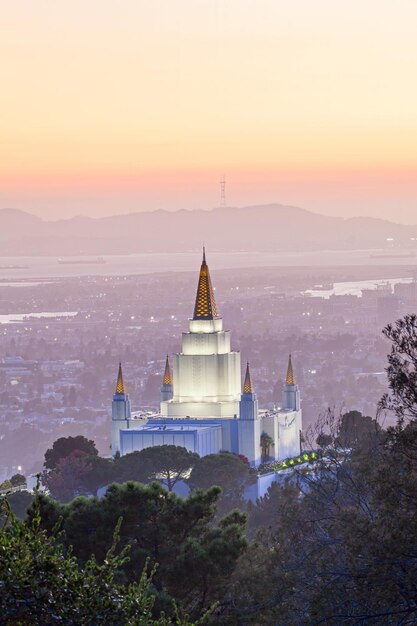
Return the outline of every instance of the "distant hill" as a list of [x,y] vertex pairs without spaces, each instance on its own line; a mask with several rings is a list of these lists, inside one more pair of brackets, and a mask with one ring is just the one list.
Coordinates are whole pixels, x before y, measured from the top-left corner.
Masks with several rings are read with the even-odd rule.
[[210,211],[201,210],[168,212],[163,210],[133,213],[96,219],[84,217],[76,217],[66,220],[46,221],[18,209],[0,209],[0,256],[45,255],[96,255],[147,252],[173,252],[190,251],[200,247],[203,242],[214,251],[256,251],[291,250],[295,252],[305,250],[380,248],[388,247],[387,240],[393,239],[395,247],[409,246],[411,237],[417,237],[417,226],[402,225],[379,219],[364,217],[346,219],[321,215],[296,207],[277,204],[256,206],[216,208]]

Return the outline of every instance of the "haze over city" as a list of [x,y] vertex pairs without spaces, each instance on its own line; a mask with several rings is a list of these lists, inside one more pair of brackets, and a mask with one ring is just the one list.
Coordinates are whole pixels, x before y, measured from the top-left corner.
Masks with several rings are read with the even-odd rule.
[[398,5],[387,0],[354,1],[341,4],[328,0],[287,2],[243,0],[124,1],[120,3],[98,0],[53,3],[42,0],[35,3],[1,3],[0,73],[3,85],[0,124],[0,208],[18,208],[49,219],[79,215],[98,216],[157,209],[209,209],[219,205],[219,179],[227,176],[227,203],[232,206],[272,203],[291,204],[321,213],[340,216],[371,215],[406,223],[415,222],[417,186],[417,83],[416,3],[405,0]]

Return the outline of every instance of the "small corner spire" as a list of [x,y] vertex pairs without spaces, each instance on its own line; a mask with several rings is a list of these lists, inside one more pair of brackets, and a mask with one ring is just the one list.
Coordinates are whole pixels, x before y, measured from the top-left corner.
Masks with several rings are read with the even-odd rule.
[[119,362],[119,367],[117,380],[116,389],[116,394],[117,394],[121,395],[126,393],[122,372],[121,362]]
[[203,246],[203,257],[200,271],[193,318],[195,320],[212,320],[218,318],[218,314],[214,296],[214,291],[212,285],[208,265],[207,267],[205,252],[205,246]]
[[288,385],[293,385],[295,384],[295,380],[292,363],[291,353],[290,352],[289,356],[287,372],[285,384]]
[[247,362],[245,378],[244,382],[243,391],[244,394],[250,394],[254,393],[253,387],[251,381],[249,365],[249,361]]
[[172,385],[172,379],[170,367],[168,353],[166,356],[166,361],[164,374],[163,381],[163,385]]

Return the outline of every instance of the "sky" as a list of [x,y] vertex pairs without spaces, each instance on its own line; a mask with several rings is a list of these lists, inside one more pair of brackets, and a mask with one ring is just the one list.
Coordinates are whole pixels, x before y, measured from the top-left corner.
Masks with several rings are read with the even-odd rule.
[[417,224],[417,1],[405,0],[207,0],[0,0],[0,208],[15,207],[51,220],[81,214],[95,217],[144,210],[209,209],[220,204],[220,177],[226,176],[226,203],[231,206],[271,203],[291,204],[334,216],[369,215]]

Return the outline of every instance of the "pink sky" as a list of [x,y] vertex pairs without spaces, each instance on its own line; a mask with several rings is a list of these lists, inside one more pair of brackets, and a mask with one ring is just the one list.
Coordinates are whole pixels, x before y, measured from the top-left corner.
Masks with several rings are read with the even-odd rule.
[[0,121],[0,207],[17,207],[51,219],[80,214],[95,216],[151,209],[210,208],[219,204],[219,178],[226,174],[228,205],[239,205],[275,202],[291,204],[334,215],[374,215],[406,222],[417,222],[417,39],[415,35],[417,4],[413,1],[367,0],[339,3],[329,0],[259,1],[245,0],[101,0],[52,2],[42,0],[32,3],[18,1],[4,5],[1,10],[0,75],[3,84]]

